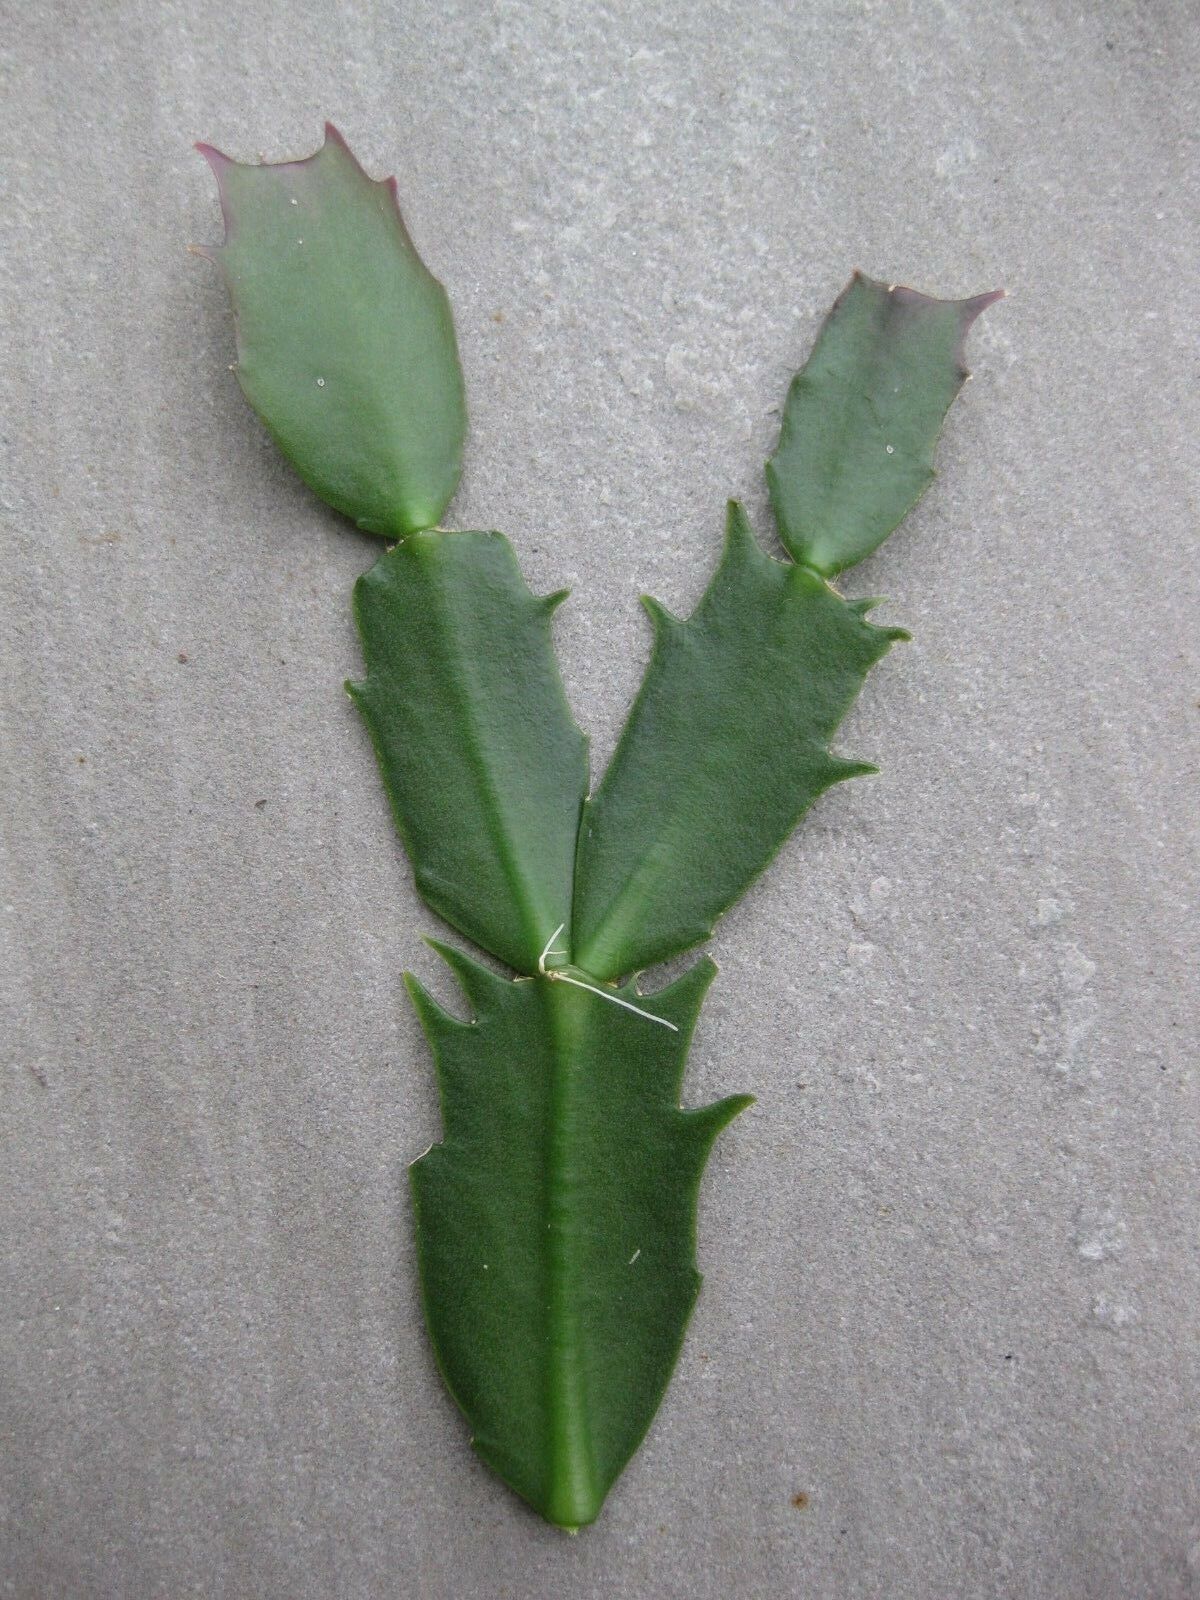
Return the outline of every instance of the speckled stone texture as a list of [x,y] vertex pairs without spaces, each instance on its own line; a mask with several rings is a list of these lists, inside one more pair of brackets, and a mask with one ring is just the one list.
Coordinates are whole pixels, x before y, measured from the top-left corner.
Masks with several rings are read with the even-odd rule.
[[[471,3],[7,0],[4,39],[2,784],[0,1594],[27,1600],[765,1600],[1171,1600],[1200,1593],[1197,995],[1197,147],[1200,29],[1190,0],[818,0]],[[217,273],[183,246],[221,237],[212,180],[190,142],[205,137],[243,159],[307,154],[333,116],[375,176],[395,170],[412,232],[455,304],[474,427],[452,525],[504,528],[536,590],[573,586],[556,633],[575,709],[604,762],[649,648],[639,591],[686,611],[714,563],[726,496],[742,496],[766,529],[762,472],[786,384],[852,267],[950,296],[1008,287],[971,337],[974,373],[942,441],[941,478],[906,528],[848,581],[915,635],[876,672],[840,743],[884,773],[832,793],[712,942],[722,970],[697,1035],[688,1098],[751,1089],[759,1103],[723,1137],[703,1189],[700,1249],[708,1283],[669,1399],[597,1526],[572,1541],[540,1524],[472,1457],[421,1330],[404,1168],[438,1133],[431,1064],[398,980],[404,966],[442,983],[364,734],[340,685],[359,669],[348,592],[376,548],[315,502],[274,451],[231,379],[232,323]]]

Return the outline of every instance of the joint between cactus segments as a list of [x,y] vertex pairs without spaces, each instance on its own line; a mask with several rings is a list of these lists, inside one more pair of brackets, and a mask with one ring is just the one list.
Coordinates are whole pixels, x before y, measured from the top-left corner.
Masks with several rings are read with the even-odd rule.
[[566,951],[554,951],[552,946],[566,925],[562,922],[550,936],[538,960],[538,974],[548,981],[565,983],[584,990],[635,1015],[664,1027],[674,1032],[679,1032],[677,1025],[665,1018],[643,1009],[596,985],[572,976],[560,969],[548,969],[545,964],[549,955],[566,955]]

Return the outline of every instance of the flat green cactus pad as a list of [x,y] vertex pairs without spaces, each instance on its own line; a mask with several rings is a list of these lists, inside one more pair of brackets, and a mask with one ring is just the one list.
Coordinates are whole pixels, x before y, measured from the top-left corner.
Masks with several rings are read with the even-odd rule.
[[947,411],[968,376],[963,360],[963,342],[975,318],[1001,295],[1001,290],[958,301],[938,301],[903,287],[878,283],[856,273],[833,307],[809,359],[789,389],[778,447],[767,468],[773,508],[783,543],[796,560],[830,576],[864,559],[896,528],[934,479],[933,450]]
[[[591,1522],[655,1414],[676,1359],[700,1283],[694,1259],[696,1197],[702,1171],[716,1133],[751,1101],[740,1095],[692,1112],[679,1110],[679,1094],[692,1028],[715,968],[707,960],[649,1000],[630,987],[618,992],[647,1015],[615,1006],[582,988],[548,980],[508,982],[457,952],[440,947],[459,978],[474,1016],[456,1021],[410,978],[409,984],[437,1064],[445,1137],[411,1168],[425,1315],[446,1381],[469,1421],[479,1455],[548,1519],[570,1528]],[[669,1020],[672,1029],[652,1025],[648,1016]]]
[[411,244],[397,204],[394,180],[376,184],[365,175],[337,130],[328,123],[324,146],[307,160],[258,166],[235,163],[209,145],[200,146],[217,177],[226,227],[226,243],[206,251],[222,268],[235,306],[239,383],[281,448],[316,492],[366,530],[392,539],[437,524],[458,483],[466,424],[465,399],[450,308],[443,287],[430,275]]

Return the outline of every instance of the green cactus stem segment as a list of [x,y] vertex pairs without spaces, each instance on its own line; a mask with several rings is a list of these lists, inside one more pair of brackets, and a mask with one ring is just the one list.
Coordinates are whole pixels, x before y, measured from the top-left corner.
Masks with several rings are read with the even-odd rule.
[[790,385],[777,450],[766,467],[771,500],[782,543],[797,561],[828,577],[862,560],[893,531],[934,479],[933,450],[947,411],[968,375],[962,359],[965,337],[978,315],[1003,295],[1001,290],[957,301],[933,299],[906,288],[877,282],[856,273],[831,310],[807,363]]
[[397,203],[395,179],[375,183],[366,176],[335,127],[327,123],[325,144],[307,160],[263,165],[239,164],[208,145],[198,145],[216,175],[226,227],[225,243],[202,251],[220,265],[233,299],[237,334],[237,378],[247,398],[311,489],[365,530],[391,539],[438,524],[458,482],[466,423],[465,399],[452,318],[445,290],[425,267],[410,240]]
[[643,997],[630,985],[616,992],[673,1023],[675,1031],[655,1027],[581,989],[540,977],[509,982],[449,947],[435,945],[457,976],[474,1017],[467,1023],[450,1016],[412,977],[406,979],[435,1057],[445,1136],[411,1168],[424,1309],[444,1378],[470,1423],[479,1455],[550,1521],[570,1529],[590,1522],[652,1420],[676,1359],[700,1281],[694,1265],[696,1199],[701,1174],[716,1133],[752,1101],[740,1095],[691,1112],[679,1110],[679,1094],[691,1031],[715,967],[706,959],[662,992]]
[[366,679],[347,686],[369,726],[394,816],[413,866],[417,888],[431,908],[488,952],[526,976],[534,974],[551,931],[570,920],[574,857],[580,813],[588,782],[586,741],[571,717],[553,652],[550,619],[563,594],[536,599],[527,589],[508,540],[489,532],[413,534],[382,556],[355,586],[355,613],[367,667]]
[[905,631],[872,626],[865,618],[871,602],[845,600],[810,569],[773,560],[758,547],[741,506],[730,503],[722,561],[694,615],[684,623],[651,599],[645,602],[654,624],[654,650],[640,691],[602,784],[583,809],[576,868],[573,958],[586,970],[605,980],[668,958],[709,937],[716,920],[766,866],[809,806],[831,785],[876,769],[832,754],[828,745],[871,667]]

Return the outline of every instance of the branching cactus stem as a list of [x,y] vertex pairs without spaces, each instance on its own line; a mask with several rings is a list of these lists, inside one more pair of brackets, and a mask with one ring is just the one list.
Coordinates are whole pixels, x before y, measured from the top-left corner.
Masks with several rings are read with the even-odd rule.
[[687,621],[645,598],[654,633],[650,663],[607,771],[591,790],[586,740],[572,718],[552,649],[551,617],[564,595],[533,596],[503,535],[441,526],[459,478],[467,412],[447,294],[420,261],[400,215],[395,181],[372,182],[331,124],[321,149],[304,161],[245,166],[201,145],[217,179],[227,238],[212,250],[234,299],[239,384],[277,442],[315,493],[386,546],[353,592],[366,675],[348,688],[364,719],[418,892],[433,912],[512,975],[502,976],[459,947],[432,942],[460,985],[471,1020],[455,1018],[410,974],[404,980],[434,1055],[444,1136],[410,1168],[423,1307],[437,1362],[483,1460],[548,1520],[572,1531],[592,1521],[652,1421],[673,1370],[701,1281],[694,1262],[698,1187],[715,1136],[752,1101],[747,1094],[684,1110],[679,1099],[691,1034],[716,967],[705,955],[667,986],[643,995],[636,975],[701,944],[827,788],[876,769],[832,752],[832,740],[871,668],[905,632],[868,621],[872,601],[844,598],[829,581],[875,550],[932,482],[934,442],[965,376],[963,340],[996,293],[947,302],[854,274],[787,395],[779,441],[766,471],[784,561],[766,554],[739,503],[728,505],[723,553],[705,594]]

